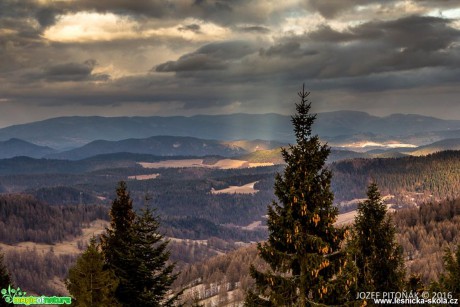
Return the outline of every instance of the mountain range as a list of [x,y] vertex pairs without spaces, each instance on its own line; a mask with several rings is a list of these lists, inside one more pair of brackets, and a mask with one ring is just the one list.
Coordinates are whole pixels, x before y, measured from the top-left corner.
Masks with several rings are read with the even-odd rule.
[[[39,145],[54,148],[60,151],[76,148],[97,140],[116,141],[133,138],[146,138],[154,136],[178,136],[217,140],[273,140],[285,143],[291,143],[295,140],[289,116],[274,114],[231,114],[227,115],[200,115],[188,117],[181,116],[163,117],[156,116],[148,117],[59,117],[37,122],[11,126],[0,129],[0,139],[5,141],[15,137]],[[372,116],[364,112],[348,111],[337,111],[335,112],[319,113],[313,127],[313,132],[332,145],[339,144],[352,140],[386,141],[388,140],[410,142],[415,145],[424,145],[447,138],[453,138],[460,137],[460,120],[444,120],[432,117],[409,114],[395,114],[383,117]]]

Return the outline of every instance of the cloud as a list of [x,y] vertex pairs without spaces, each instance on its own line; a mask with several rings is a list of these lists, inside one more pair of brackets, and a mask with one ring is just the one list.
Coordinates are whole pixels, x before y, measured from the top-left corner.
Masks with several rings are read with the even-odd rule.
[[435,10],[439,12],[453,8],[458,8],[458,1],[454,0],[388,0],[383,1],[379,0],[330,0],[326,1],[318,0],[308,0],[304,2],[306,8],[321,15],[328,20],[341,19],[339,18],[356,19],[373,17],[380,19],[393,19],[414,14],[423,15],[427,14]]
[[302,49],[300,42],[296,41],[287,41],[289,42],[282,43],[272,46],[266,49],[262,48],[259,52],[260,56],[274,57],[272,56],[289,57],[301,57],[307,55],[314,55],[319,53],[315,50]]
[[169,61],[162,64],[156,66],[155,71],[160,72],[168,72],[191,71],[214,70],[221,70],[227,68],[227,64],[221,60],[205,54],[190,54],[188,55],[182,56],[179,60],[175,61]]
[[236,23],[247,22],[265,22],[269,17],[281,5],[270,5],[276,1],[256,0],[182,0],[166,2],[162,0],[138,0],[134,1],[118,0],[74,0],[70,9],[80,11],[85,11],[103,13],[113,13],[123,15],[128,15],[138,17],[142,16],[150,18],[167,19],[183,19],[192,17],[209,22],[213,22],[222,25],[232,25]]
[[177,29],[180,31],[191,31],[196,33],[200,32],[201,26],[198,24],[188,24],[190,25],[181,26]]
[[238,28],[239,31],[251,33],[255,33],[266,34],[270,32],[270,29],[266,27],[262,26],[242,26]]
[[49,7],[45,7],[37,10],[36,14],[35,12],[35,17],[41,26],[41,27],[45,28],[53,25],[56,23],[58,14],[60,13],[60,11]]
[[46,66],[42,68],[42,72],[37,74],[30,74],[27,76],[31,79],[43,79],[50,82],[66,82],[73,81],[77,82],[84,81],[106,81],[110,79],[110,76],[106,74],[94,74],[93,71],[97,63],[95,60],[89,59],[82,63],[76,63],[72,62],[52,65]]
[[[335,30],[326,25],[308,34],[282,38],[280,43],[261,49],[260,56],[269,58],[264,63],[264,73],[274,73],[274,69],[289,70],[293,76],[302,75],[306,78],[324,79],[363,76],[381,73],[414,70],[429,67],[443,67],[447,69],[460,64],[460,51],[458,43],[460,38],[460,31],[452,27],[449,20],[434,17],[410,16],[395,20],[385,21],[370,21],[357,26],[347,28],[342,31]],[[262,66],[261,60],[255,59],[254,66]],[[294,62],[298,65],[289,64]]]
[[[368,22],[344,32],[337,32],[327,28],[323,28],[311,34],[310,39],[317,42],[328,42],[327,48],[334,51],[331,59],[335,65],[340,65],[339,58],[344,68],[348,67],[348,71],[339,71],[342,75],[367,74],[389,71],[402,71],[427,67],[459,65],[459,50],[456,44],[460,37],[460,31],[451,27],[448,20],[434,17],[410,16],[390,21],[384,21]],[[342,45],[336,43],[346,43]],[[365,55],[361,50],[365,50]]]
[[326,18],[332,18],[337,16],[341,12],[352,9],[360,5],[368,5],[381,2],[381,0],[330,0],[326,1],[320,0],[307,0],[307,6],[312,9],[317,11]]
[[225,42],[220,42],[208,44],[203,46],[194,52],[182,56],[176,61],[170,61],[161,64],[155,67],[155,72],[170,72],[193,71],[216,70],[222,70],[227,68],[230,63],[256,51],[255,47],[251,43],[244,41],[227,41]]
[[78,0],[66,1],[44,0],[0,0],[0,90],[3,98],[22,106],[30,105],[69,110],[78,106],[104,115],[104,109],[129,111],[131,104],[143,110],[160,110],[162,105],[175,107],[180,114],[216,112],[288,112],[290,92],[298,90],[297,86],[303,82],[326,103],[333,100],[339,109],[340,98],[333,95],[346,95],[356,109],[361,102],[363,110],[372,105],[368,95],[388,95],[393,92],[415,93],[417,89],[446,86],[455,87],[460,65],[460,17],[458,1],[413,0],[332,0],[328,1],[312,0],[176,0],[172,1],[148,0],[129,1],[121,0]]
[[401,72],[431,67],[449,67],[460,64],[460,50],[457,43],[460,37],[460,31],[450,26],[450,20],[434,17],[410,16],[394,20],[384,21],[371,21],[339,31],[327,26],[323,26],[316,30],[304,35],[297,35],[279,38],[273,45],[259,48],[255,53],[256,45],[245,42],[224,42],[207,44],[193,52],[181,56],[178,60],[166,62],[157,66],[155,72],[197,72],[193,77],[204,79],[215,78],[229,82],[246,82],[251,79],[255,81],[270,76],[282,76],[286,80],[303,79],[311,79],[322,80],[363,76],[391,72]]

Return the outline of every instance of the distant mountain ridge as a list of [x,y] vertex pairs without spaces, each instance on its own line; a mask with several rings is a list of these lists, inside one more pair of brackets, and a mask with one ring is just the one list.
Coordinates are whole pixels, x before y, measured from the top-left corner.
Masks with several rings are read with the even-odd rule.
[[427,145],[421,146],[415,149],[405,152],[411,155],[417,156],[421,156],[431,154],[438,152],[449,150],[460,150],[460,138],[457,138],[453,139],[446,139],[432,143]]
[[94,141],[79,148],[54,154],[48,155],[47,158],[58,159],[78,160],[87,158],[98,155],[118,153],[120,152],[142,154],[146,154],[158,156],[207,156],[214,155],[228,157],[233,157],[257,150],[264,149],[272,149],[284,145],[278,142],[257,140],[253,141],[227,141],[207,140],[190,137],[164,136],[153,136],[153,137],[141,139],[128,139],[117,141],[108,141],[102,140]]
[[45,156],[56,152],[56,150],[46,146],[39,146],[16,138],[12,138],[6,141],[0,141],[0,159],[4,159],[19,156],[25,156],[35,158],[41,158]]
[[5,140],[13,137],[62,150],[76,148],[97,140],[117,141],[132,138],[146,138],[160,135],[191,137],[219,140],[237,140],[244,139],[281,140],[292,139],[292,130],[289,117],[276,114],[251,115],[247,114],[233,114],[231,115],[200,115],[189,117],[180,116],[164,117],[155,116],[149,117],[100,117],[96,116],[86,117],[60,117],[32,123],[11,126],[0,129],[0,140]]
[[[273,140],[285,143],[293,143],[295,138],[292,132],[292,125],[289,116],[274,114],[244,114],[240,113],[225,115],[199,115],[188,117],[181,116],[161,117],[157,116],[145,117],[100,117],[96,116],[86,117],[59,117],[37,122],[12,126],[0,129],[0,140],[7,140],[13,138],[17,138],[40,145],[47,146],[61,150],[76,148],[97,140],[117,141],[132,138],[144,138],[163,135],[189,137],[218,140],[229,140],[250,139]],[[365,112],[349,111],[334,111],[336,112],[319,113],[318,118],[313,127],[313,133],[327,140],[332,138],[337,140],[358,134],[379,137],[409,137],[414,134],[413,139],[417,146],[440,140],[447,137],[454,138],[457,134],[451,131],[457,130],[460,138],[460,120],[444,120],[428,116],[395,114],[384,117],[372,116]]]

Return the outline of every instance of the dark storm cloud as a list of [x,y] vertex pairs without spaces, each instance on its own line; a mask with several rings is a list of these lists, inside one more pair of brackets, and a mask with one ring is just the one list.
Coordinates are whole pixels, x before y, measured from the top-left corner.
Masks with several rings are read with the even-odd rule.
[[69,9],[84,11],[96,11],[102,13],[112,12],[115,13],[122,14],[145,15],[151,17],[160,17],[168,15],[174,7],[170,3],[162,0],[138,0],[134,1],[124,0],[75,0]]
[[[397,4],[400,4],[404,1],[396,0],[341,0],[306,0],[306,7],[311,10],[319,12],[324,18],[331,19],[338,17],[342,13],[356,9],[360,6],[366,6],[375,4],[380,6],[379,10],[383,12]],[[414,2],[419,8],[432,9],[437,9],[441,10],[456,7],[459,5],[458,0],[415,0]],[[395,15],[402,12],[394,11]]]
[[[460,38],[460,31],[451,27],[448,20],[432,17],[412,16],[396,20],[388,21],[370,22],[338,32],[326,26],[305,36],[285,38],[283,42],[268,48],[261,49],[260,56],[283,58],[286,63],[297,62],[298,66],[284,65],[296,75],[295,71],[302,70],[304,77],[324,79],[330,78],[364,76],[376,73],[392,72],[421,69],[428,67],[443,67],[447,69],[460,64],[460,50],[456,44]],[[271,63],[267,63],[265,67],[270,70],[270,65],[278,63],[274,59]]]
[[40,31],[49,26],[53,25],[57,21],[57,16],[65,11],[65,9],[62,5],[53,3],[46,3],[40,4],[39,2],[30,0],[7,0],[3,1],[0,1],[0,22],[4,20],[8,20],[10,18],[16,21],[21,21],[31,19],[35,19],[41,27]]
[[[311,34],[309,38],[313,41],[320,42],[329,42],[324,49],[329,49],[328,55],[332,57],[329,59],[333,64],[348,70],[338,70],[337,75],[368,74],[389,71],[401,71],[426,67],[459,65],[459,48],[454,46],[460,37],[460,31],[451,27],[448,20],[432,17],[411,16],[391,21],[369,22],[342,33],[326,28],[321,29]],[[343,46],[339,43],[350,43]],[[365,54],[360,50],[366,50]]]
[[429,68],[425,69],[403,72],[394,72],[375,74],[368,76],[361,76],[344,78],[318,79],[311,79],[308,85],[318,90],[341,89],[350,90],[360,92],[380,92],[390,90],[410,89],[423,87],[427,88],[434,85],[455,85],[460,79],[460,69],[455,69],[447,70],[439,68]]
[[238,30],[244,32],[253,33],[257,33],[266,34],[270,32],[270,29],[266,27],[262,26],[245,26],[243,27],[239,27]]
[[177,29],[180,31],[191,31],[195,33],[199,33],[201,28],[201,26],[197,24],[192,24],[188,25],[182,26]]
[[[411,90],[449,85],[454,88],[460,77],[459,32],[448,19],[431,17],[411,16],[403,18],[408,13],[395,11],[397,0],[380,1],[348,0],[306,0],[302,2],[277,6],[274,1],[267,4],[266,0],[204,0],[200,1],[126,0],[84,0],[62,1],[0,0],[0,99],[17,102],[21,105],[47,106],[53,108],[83,109],[90,113],[120,105],[130,112],[130,105],[143,104],[146,110],[152,105],[177,106],[177,112],[199,113],[215,107],[214,112],[233,112],[226,108],[239,101],[242,107],[234,112],[249,112],[284,111],[286,96],[304,81],[312,92],[320,91],[327,101],[337,91],[353,93],[364,109],[372,103],[358,95],[369,93]],[[81,39],[52,41],[53,37],[44,35],[46,30],[57,23],[57,27],[50,30],[60,30],[67,25],[59,22],[60,16],[80,12],[114,13],[122,16],[119,28],[108,23],[102,26],[103,40]],[[315,11],[327,18],[328,23],[308,34],[295,34],[288,30],[293,23],[286,18],[313,17],[311,25],[315,28],[320,17],[314,15]],[[428,13],[434,10],[460,6],[457,1],[426,1],[413,2],[420,7],[414,11]],[[86,18],[86,14],[61,20],[71,23]],[[388,12],[380,20],[368,21],[379,14],[379,10]],[[359,25],[337,30],[337,26],[352,22]],[[131,27],[139,27],[140,35],[131,36]],[[110,72],[114,77],[97,73],[98,69]],[[377,4],[359,11],[358,5]],[[213,42],[216,35],[227,41]],[[352,21],[354,11],[360,15]],[[87,28],[101,26],[96,22]],[[99,68],[94,60],[83,61],[87,59],[98,59]],[[201,35],[186,35],[192,31]],[[234,41],[235,37],[248,41]],[[90,14],[88,20],[98,17]],[[217,27],[220,32],[212,33]]]
[[160,72],[169,72],[192,71],[215,70],[221,70],[227,68],[227,64],[220,59],[216,59],[209,55],[196,53],[198,54],[193,54],[185,55],[180,58],[176,61],[169,61],[159,65],[155,67],[155,71]]
[[260,56],[264,56],[273,57],[271,56],[289,57],[293,56],[296,57],[301,57],[307,55],[314,55],[318,53],[318,52],[314,50],[302,49],[301,44],[297,41],[288,41],[288,42],[275,45],[265,49],[262,48],[259,52]]
[[169,61],[155,67],[155,71],[160,72],[170,72],[193,71],[218,70],[226,69],[232,60],[236,60],[241,58],[256,51],[255,47],[251,43],[242,41],[227,41],[223,42],[213,43],[205,45],[194,52],[182,56],[176,61]]
[[[271,83],[274,79],[278,84],[304,81],[321,90],[332,89],[348,89],[354,91],[371,91],[413,88],[418,86],[435,85],[454,81],[459,73],[451,68],[460,66],[460,51],[457,44],[460,38],[460,31],[450,26],[450,21],[441,18],[431,17],[410,16],[396,20],[368,22],[339,32],[327,27],[323,27],[307,35],[280,38],[279,42],[271,46],[262,48],[256,53],[251,47],[245,52],[241,52],[241,47],[233,43],[229,46],[212,44],[204,46],[196,51],[182,56],[178,60],[165,63],[157,66],[156,72],[178,72],[177,77],[191,77],[204,83],[214,80],[224,83]],[[232,55],[237,61],[228,61],[228,55]]]
[[55,24],[57,20],[57,15],[62,12],[58,10],[53,8],[47,7],[38,9],[35,15],[36,20],[37,20],[41,26],[47,28],[45,27],[51,26]]
[[[51,107],[57,107],[65,105],[70,106],[84,106],[99,107],[118,106],[133,103],[147,104],[181,102],[184,109],[203,108],[214,106],[224,106],[232,102],[238,95],[238,90],[235,90],[235,96],[226,96],[221,94],[238,86],[216,82],[210,82],[206,86],[194,80],[177,80],[172,78],[147,75],[145,76],[125,77],[95,86],[93,83],[78,83],[75,86],[64,91],[59,90],[61,83],[54,82],[50,84],[54,90],[42,91],[30,93],[27,89],[20,92],[14,93],[15,100],[20,100],[35,105]],[[3,97],[9,97],[9,95],[3,95]]]
[[388,21],[383,21],[369,22],[342,32],[335,31],[328,26],[324,26],[309,35],[309,37],[312,41],[337,43],[344,42],[364,42],[378,41],[384,43],[393,48],[408,48],[414,50],[433,51],[447,48],[451,44],[459,38],[459,30],[450,27],[450,21],[442,18],[433,17],[409,16],[409,17]]
[[[44,40],[42,35],[45,28],[53,24],[56,20],[56,14],[59,12],[53,8],[52,5],[46,6],[40,5],[37,1],[25,0],[8,0],[4,1],[0,1],[0,62],[1,72],[8,73],[21,69],[26,69],[37,65],[33,62],[43,62],[43,59],[39,59],[41,52],[34,53],[38,49],[46,48],[47,42]],[[56,56],[49,52],[45,58]]]
[[[90,0],[77,0],[72,2],[71,7],[67,6],[69,10],[78,11],[95,11],[101,13],[105,13],[109,12],[134,16],[139,16],[152,17],[162,19],[178,19],[190,17],[197,18],[225,25],[232,25],[236,22],[261,22],[266,20],[268,16],[262,10],[258,9],[258,5],[262,7],[266,4],[261,0],[200,0],[179,2],[159,0],[138,0],[134,1],[120,0],[100,0],[96,1]],[[65,3],[61,6],[65,7]]]
[[26,76],[31,80],[38,80],[43,79],[50,82],[57,82],[80,81],[107,81],[111,77],[105,74],[94,74],[93,71],[97,63],[95,60],[90,59],[82,63],[74,63],[74,62],[51,65],[47,66],[43,68],[41,73],[28,74],[30,75]]
[[37,5],[34,1],[28,0],[7,0],[5,1],[0,1],[0,17],[3,18],[13,17],[14,18],[21,18],[25,17],[30,16],[30,11],[34,11],[37,7]]
[[[326,18],[333,18],[339,13],[343,11],[351,9],[359,5],[366,5],[374,3],[381,3],[381,0],[330,0],[326,1],[322,0],[308,0],[307,3],[308,7],[317,11]],[[394,2],[390,0],[389,2]]]

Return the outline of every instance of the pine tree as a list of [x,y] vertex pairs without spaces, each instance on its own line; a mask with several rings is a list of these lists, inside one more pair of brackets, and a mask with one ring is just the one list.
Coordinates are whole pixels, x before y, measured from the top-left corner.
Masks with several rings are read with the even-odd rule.
[[[4,289],[8,289],[10,285],[13,289],[14,287],[11,277],[5,264],[4,260],[4,256],[2,252],[0,250],[0,291]],[[11,304],[6,302],[2,297],[3,292],[1,295],[0,293],[0,306],[11,306]]]
[[401,247],[396,243],[395,234],[395,228],[389,216],[387,216],[387,210],[386,206],[383,202],[376,183],[370,183],[367,193],[368,199],[358,205],[357,214],[354,225],[353,239],[351,243],[351,248],[358,271],[357,285],[360,291],[380,292],[385,291],[397,291],[401,290],[404,284],[404,278],[405,274],[403,257]]
[[287,165],[283,175],[277,173],[274,187],[279,203],[274,201],[268,208],[268,222],[269,237],[266,243],[258,245],[259,254],[270,266],[270,270],[261,272],[252,267],[251,276],[255,279],[257,293],[250,292],[246,299],[246,306],[307,306],[319,303],[337,303],[337,287],[345,283],[345,288],[339,291],[347,294],[347,285],[352,281],[344,281],[341,274],[345,260],[341,250],[341,244],[345,236],[345,230],[333,227],[339,211],[333,205],[333,194],[331,190],[331,171],[324,167],[330,151],[329,147],[320,143],[318,135],[312,136],[312,126],[317,116],[310,114],[311,103],[307,101],[308,92],[303,88],[298,94],[301,101],[296,106],[297,112],[292,118],[297,144],[289,146],[289,149],[282,149],[282,156]]
[[104,258],[102,254],[98,249],[94,236],[90,241],[89,245],[83,254],[78,258],[76,263],[69,271],[68,278],[66,281],[66,286],[69,292],[74,299],[72,306],[88,307],[92,306],[103,307],[118,306],[115,296],[115,291],[118,285],[118,281],[113,271],[104,267]]

